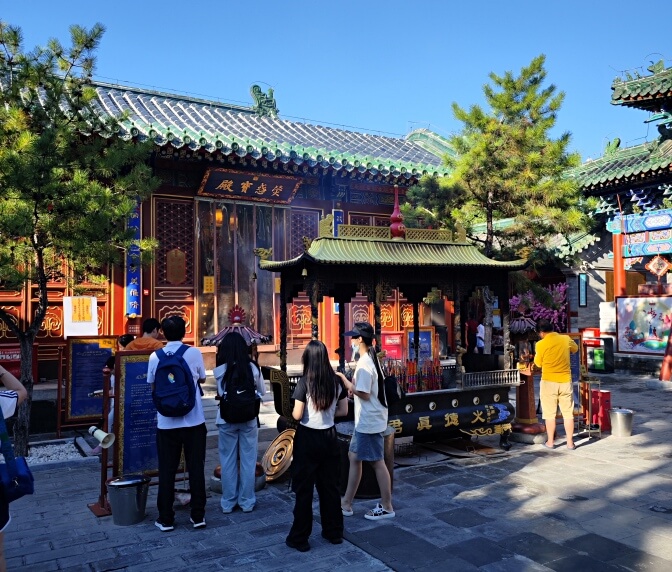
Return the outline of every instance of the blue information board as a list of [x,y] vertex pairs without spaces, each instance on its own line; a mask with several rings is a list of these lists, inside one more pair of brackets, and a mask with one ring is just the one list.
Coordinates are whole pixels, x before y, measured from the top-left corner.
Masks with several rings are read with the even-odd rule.
[[[433,360],[433,349],[434,333],[433,328],[422,328],[421,326],[419,333],[419,347],[418,351],[419,355],[419,361],[429,360]],[[408,359],[415,360],[415,347],[414,343],[415,337],[413,327],[406,330],[408,354]]]
[[148,363],[151,352],[122,352],[118,354],[115,372],[115,416],[114,425],[117,437],[114,464],[114,474],[153,473],[158,471],[158,455],[156,446],[157,414],[152,398],[150,386],[147,382],[147,373]]
[[103,389],[103,375],[102,371],[108,359],[113,353],[116,343],[116,336],[101,336],[97,337],[71,337],[67,339],[68,347],[67,351],[68,363],[66,382],[66,409],[65,422],[102,419],[103,403],[100,396],[94,397],[92,393]]
[[582,335],[579,333],[569,333],[567,334],[576,343],[579,349],[576,353],[570,354],[570,368],[571,370],[572,382],[577,382],[581,381],[581,368],[583,352],[582,343]]

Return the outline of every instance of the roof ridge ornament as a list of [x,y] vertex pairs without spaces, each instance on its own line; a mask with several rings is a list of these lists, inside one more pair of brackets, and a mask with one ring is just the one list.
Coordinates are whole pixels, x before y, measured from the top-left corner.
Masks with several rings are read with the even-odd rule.
[[647,71],[649,71],[655,74],[659,73],[665,70],[665,64],[663,59],[662,59],[655,63],[654,64],[652,60],[651,62],[651,66],[647,67]]
[[615,139],[607,143],[605,150],[605,155],[612,155],[616,153],[620,146],[621,140],[620,138],[616,137]]
[[274,96],[273,88],[269,88],[267,94],[264,94],[260,86],[255,84],[251,86],[250,92],[254,100],[253,110],[261,117],[268,117],[277,118],[279,113]]

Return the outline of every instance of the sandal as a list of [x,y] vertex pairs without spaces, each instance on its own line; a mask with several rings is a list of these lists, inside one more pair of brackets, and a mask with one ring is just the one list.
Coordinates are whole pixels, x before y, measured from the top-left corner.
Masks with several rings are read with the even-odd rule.
[[349,517],[353,516],[354,512],[352,509],[348,510],[341,506],[341,508],[343,516],[348,517]]
[[364,516],[366,519],[373,520],[377,520],[395,517],[395,512],[385,510],[381,504],[377,503],[376,507],[368,511]]

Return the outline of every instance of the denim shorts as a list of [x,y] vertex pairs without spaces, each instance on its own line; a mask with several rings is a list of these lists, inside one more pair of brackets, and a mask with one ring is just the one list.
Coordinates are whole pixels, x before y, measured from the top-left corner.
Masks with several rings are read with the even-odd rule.
[[355,430],[350,442],[349,451],[355,454],[358,461],[376,461],[383,460],[384,456],[384,433],[362,433]]

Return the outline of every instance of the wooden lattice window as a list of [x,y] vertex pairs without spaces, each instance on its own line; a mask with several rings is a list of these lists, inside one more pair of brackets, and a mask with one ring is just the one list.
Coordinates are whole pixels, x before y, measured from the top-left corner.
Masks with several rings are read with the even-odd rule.
[[303,237],[307,237],[312,239],[317,237],[319,232],[319,211],[315,211],[292,209],[291,214],[290,247],[290,259],[300,255],[304,252],[304,248]]
[[[164,201],[157,201],[156,208],[156,235],[159,245],[156,257],[157,281],[157,286],[192,286],[194,278],[194,203],[169,200]],[[184,260],[184,272],[176,275],[183,275],[183,282],[176,284],[175,280],[176,272],[170,272],[169,258],[175,258],[176,254]]]
[[371,226],[371,217],[362,215],[350,215],[350,225],[367,226]]
[[376,216],[360,214],[350,214],[349,219],[351,225],[367,226],[382,227],[390,227],[390,217],[382,216]]

